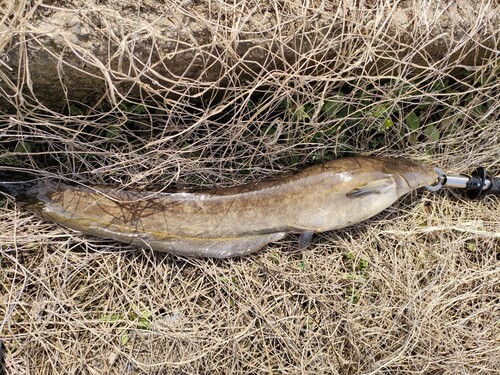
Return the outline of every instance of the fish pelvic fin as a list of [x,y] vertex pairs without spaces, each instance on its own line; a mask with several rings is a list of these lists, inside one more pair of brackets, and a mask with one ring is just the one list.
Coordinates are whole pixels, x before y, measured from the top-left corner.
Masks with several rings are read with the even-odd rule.
[[299,249],[302,250],[306,249],[310,243],[312,239],[314,232],[310,231],[306,231],[308,232],[303,232],[299,237]]

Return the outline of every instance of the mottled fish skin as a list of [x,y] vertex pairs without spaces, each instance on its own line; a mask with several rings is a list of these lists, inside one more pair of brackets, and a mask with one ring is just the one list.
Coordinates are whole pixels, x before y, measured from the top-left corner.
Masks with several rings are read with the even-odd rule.
[[345,227],[370,218],[391,205],[400,197],[417,188],[434,183],[437,177],[433,168],[404,159],[353,157],[330,161],[323,164],[312,166],[301,171],[254,183],[228,188],[212,189],[200,192],[162,193],[118,190],[106,188],[79,187],[44,180],[30,185],[23,194],[18,187],[9,189],[8,183],[0,184],[0,189],[14,194],[23,206],[43,217],[79,231],[103,238],[113,239],[151,249],[185,256],[222,258],[246,255],[258,250],[270,242],[278,241],[289,233],[306,233],[321,232]]

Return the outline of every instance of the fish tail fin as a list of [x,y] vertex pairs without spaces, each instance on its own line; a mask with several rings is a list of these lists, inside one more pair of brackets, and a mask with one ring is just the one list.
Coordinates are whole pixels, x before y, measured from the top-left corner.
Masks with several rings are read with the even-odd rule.
[[22,196],[26,195],[33,187],[36,183],[36,179],[31,175],[27,173],[20,172],[9,170],[0,170],[0,192],[6,193],[10,195],[15,197]]

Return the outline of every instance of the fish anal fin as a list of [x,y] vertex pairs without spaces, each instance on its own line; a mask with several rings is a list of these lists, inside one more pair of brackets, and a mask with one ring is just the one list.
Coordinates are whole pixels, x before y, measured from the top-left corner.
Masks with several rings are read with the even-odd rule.
[[283,232],[273,233],[260,235],[230,238],[186,238],[176,237],[164,239],[144,239],[135,242],[143,247],[149,246],[154,250],[190,257],[200,257],[225,258],[243,256],[257,251],[269,243],[278,241],[284,237],[287,233]]
[[395,182],[393,176],[389,176],[382,178],[373,180],[364,185],[354,189],[346,193],[347,198],[357,198],[364,197],[370,195],[377,194],[381,194],[385,192],[389,189],[395,187]]

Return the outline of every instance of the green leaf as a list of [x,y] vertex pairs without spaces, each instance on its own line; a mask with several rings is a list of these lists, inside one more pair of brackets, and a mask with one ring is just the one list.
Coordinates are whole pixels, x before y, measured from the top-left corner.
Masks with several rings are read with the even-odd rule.
[[335,123],[328,127],[323,131],[323,134],[327,137],[340,133],[343,130],[341,124],[336,122],[337,123]]
[[389,118],[386,118],[381,125],[381,130],[384,131],[390,130],[393,126],[394,125],[393,121]]
[[370,140],[368,146],[372,149],[376,149],[384,145],[384,137],[381,135],[377,135]]
[[406,118],[405,121],[408,127],[412,130],[417,130],[420,126],[420,120],[417,114],[413,111],[411,111]]
[[368,267],[369,263],[368,261],[364,259],[360,259],[358,263],[358,269],[361,270],[366,270]]
[[129,334],[127,330],[123,330],[121,334],[121,345],[124,346],[129,342],[130,338]]
[[83,113],[82,108],[74,104],[70,104],[69,108],[69,112],[71,116],[76,116],[83,115]]
[[148,329],[150,325],[150,323],[149,319],[144,317],[140,317],[139,319],[138,326],[140,329]]
[[289,101],[291,100],[285,99],[279,103],[278,108],[279,109],[283,110],[284,109],[288,109],[292,106],[291,103],[293,102]]
[[486,106],[481,104],[481,105],[476,106],[472,108],[472,113],[478,117],[479,117],[485,113],[486,113],[487,109],[487,107]]
[[354,260],[356,258],[356,254],[352,252],[347,252],[349,253],[345,253],[346,258],[350,260]]
[[146,309],[142,310],[138,313],[132,312],[129,314],[129,318],[133,320],[137,320],[139,324],[137,324],[140,329],[148,329],[150,325],[150,320],[153,314],[150,310]]
[[478,249],[476,244],[474,243],[467,243],[467,250],[473,252],[477,251],[477,249]]
[[436,80],[432,85],[430,89],[430,92],[436,92],[438,93],[444,90],[445,86],[445,84],[440,80]]
[[115,322],[122,319],[123,318],[119,315],[117,314],[113,314],[111,315],[106,315],[102,317],[101,318],[102,321],[109,322]]
[[295,110],[293,114],[293,119],[295,119],[301,121],[305,120],[310,118],[309,112],[310,110],[309,106],[305,105],[298,105]]
[[142,104],[138,104],[140,105],[136,105],[132,110],[133,113],[141,114],[145,114],[147,112],[146,107]]
[[261,128],[260,127],[260,132],[262,136],[271,136],[276,133],[277,128],[273,125],[269,125],[271,126],[265,126]]
[[344,276],[346,280],[353,281],[359,283],[364,283],[367,281],[367,277],[366,273],[349,273]]
[[14,150],[14,152],[19,153],[30,153],[32,150],[32,146],[30,142],[27,142],[22,141],[18,142]]
[[306,268],[306,262],[304,261],[299,261],[297,264],[297,268],[302,271],[304,271]]
[[287,157],[286,158],[285,160],[288,165],[294,166],[300,163],[300,158],[296,155],[291,155]]
[[401,87],[395,90],[395,97],[400,97],[405,95],[408,93],[413,91],[413,87],[412,85],[408,83],[404,83]]
[[116,126],[111,126],[106,129],[106,137],[111,139],[113,140],[117,138],[121,135],[122,131],[122,130],[120,127]]
[[438,129],[433,125],[427,125],[424,130],[424,134],[433,141],[438,141],[440,138],[440,133]]
[[345,300],[353,304],[357,304],[358,303],[360,299],[360,295],[357,293],[356,293],[355,289],[351,287],[347,287],[345,295]]
[[389,112],[387,106],[384,104],[377,104],[371,111],[371,116],[375,118],[382,118],[387,116]]
[[326,100],[325,101],[322,107],[322,111],[329,117],[332,118],[336,118],[339,113],[343,108],[345,105],[344,101],[339,97],[343,96],[344,95],[339,95],[338,94],[339,98],[334,98]]

